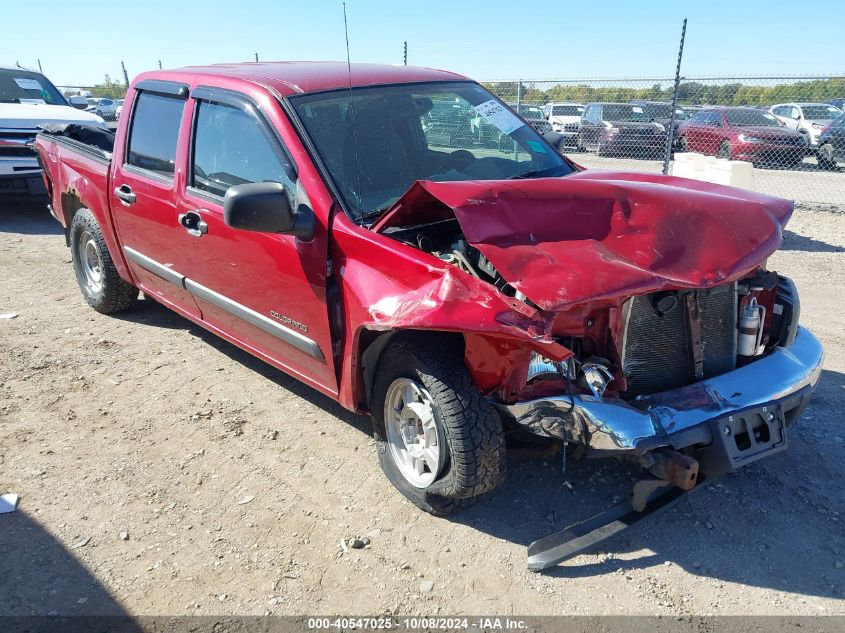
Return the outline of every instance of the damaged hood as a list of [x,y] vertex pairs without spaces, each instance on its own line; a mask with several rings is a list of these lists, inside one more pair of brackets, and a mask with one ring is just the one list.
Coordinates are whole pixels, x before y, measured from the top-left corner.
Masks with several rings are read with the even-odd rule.
[[590,170],[564,177],[504,181],[416,182],[373,229],[377,231],[455,216],[468,242],[479,250],[509,283],[543,310],[556,311],[587,302],[619,299],[666,289],[713,287],[739,278],[754,270],[780,246],[783,229],[794,207],[789,201],[730,187],[662,175]]

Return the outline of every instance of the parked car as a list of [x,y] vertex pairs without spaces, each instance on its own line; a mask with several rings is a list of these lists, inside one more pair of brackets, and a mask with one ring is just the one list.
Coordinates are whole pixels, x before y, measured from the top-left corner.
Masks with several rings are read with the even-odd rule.
[[529,125],[542,135],[553,130],[542,109],[540,105],[525,103],[516,104],[515,102],[506,104],[515,111],[517,111],[520,116],[527,121]]
[[747,107],[712,107],[698,112],[690,119],[679,126],[679,146],[681,150],[713,155],[730,160],[742,160],[757,164],[766,163],[776,163],[792,166],[802,161],[808,150],[806,137],[800,133],[787,129],[770,113]]
[[431,109],[422,118],[423,129],[430,144],[448,147],[472,147],[474,143],[473,130],[471,124],[472,116],[475,112],[464,100],[433,100]]
[[581,118],[585,108],[583,104],[572,102],[553,102],[547,105],[547,118],[551,126],[553,131],[561,135],[564,146],[577,147],[578,133],[580,129]]
[[117,107],[115,99],[105,98],[100,98],[97,103],[93,112],[107,121],[116,119],[115,113]]
[[[630,103],[643,107],[647,120],[658,123],[668,130],[672,117],[672,103],[653,101],[639,101],[635,100]],[[673,147],[677,147],[678,141],[677,131],[680,124],[689,117],[683,107],[676,105],[673,126]]]
[[39,125],[54,122],[76,122],[105,127],[103,119],[72,107],[56,88],[43,74],[18,67],[0,67],[0,194],[17,195],[38,195],[44,193],[44,186],[35,152],[29,145],[34,141]]
[[[822,348],[811,332],[799,327],[798,293],[789,278],[765,269],[765,261],[777,249],[794,206],[789,201],[713,184],[650,174],[582,170],[553,150],[540,135],[479,84],[444,71],[407,67],[326,63],[249,63],[144,73],[133,82],[126,97],[134,115],[121,118],[117,132],[86,143],[60,129],[39,134],[35,145],[47,170],[52,214],[65,227],[74,270],[85,302],[104,314],[130,309],[140,291],[353,410],[371,413],[378,460],[391,483],[422,510],[439,514],[455,511],[504,481],[506,430],[519,430],[576,448],[575,456],[630,458],[650,473],[595,531],[575,529],[560,537],[595,543],[613,521],[632,521],[698,483],[786,449],[786,426],[798,419],[821,373]],[[514,141],[509,152],[431,143],[422,122],[437,101],[467,104],[452,113],[471,118],[474,111]],[[534,545],[528,566],[540,570],[562,558],[557,549]]]
[[819,138],[819,146],[817,154],[817,158],[821,167],[827,169],[835,169],[837,161],[845,161],[845,114],[841,114],[838,118],[831,122],[822,132]]
[[828,103],[840,109],[841,110],[845,111],[845,98],[835,98],[828,101]]
[[114,120],[118,120],[122,112],[124,100],[123,99],[119,99],[115,101],[115,111]]
[[842,114],[841,110],[833,105],[821,103],[798,103],[790,103],[778,104],[771,107],[767,110],[788,128],[806,135],[809,148],[816,149],[822,129],[828,126],[834,118]]
[[71,95],[66,97],[66,99],[71,106],[77,109],[83,110],[87,109],[89,105],[87,100],[88,99],[80,95]]
[[665,149],[666,129],[662,124],[650,121],[642,106],[625,103],[587,103],[579,131],[578,148],[583,151],[596,151],[599,155],[622,154],[642,158],[652,158],[657,156]]

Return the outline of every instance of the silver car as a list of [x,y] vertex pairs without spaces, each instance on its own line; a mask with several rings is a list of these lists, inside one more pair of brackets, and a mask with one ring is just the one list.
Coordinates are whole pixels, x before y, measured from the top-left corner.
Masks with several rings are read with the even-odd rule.
[[809,102],[789,103],[777,104],[769,108],[769,112],[773,115],[788,128],[806,135],[809,147],[813,149],[818,148],[819,137],[823,129],[842,113],[840,109],[830,104]]

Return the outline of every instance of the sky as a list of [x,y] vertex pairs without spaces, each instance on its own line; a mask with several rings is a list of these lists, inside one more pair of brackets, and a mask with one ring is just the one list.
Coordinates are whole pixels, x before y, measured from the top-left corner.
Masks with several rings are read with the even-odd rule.
[[[665,77],[674,75],[682,19],[689,18],[682,70],[683,76],[845,75],[845,1],[672,0],[610,0],[573,2],[484,0],[428,0],[406,1],[347,0],[351,61],[402,64],[403,41],[408,41],[408,64],[453,70],[479,80],[576,78]],[[161,63],[166,68],[209,63],[253,60],[257,51],[260,60],[346,60],[342,3],[334,0],[82,0],[0,0],[1,31],[0,64],[15,64],[37,69],[39,58],[44,72],[56,85],[88,85],[102,82],[106,74],[120,80],[124,60],[130,78]]]

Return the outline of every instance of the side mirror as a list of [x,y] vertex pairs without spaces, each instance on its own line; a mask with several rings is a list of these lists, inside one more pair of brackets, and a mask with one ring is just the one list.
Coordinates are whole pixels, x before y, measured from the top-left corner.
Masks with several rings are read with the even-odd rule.
[[554,131],[550,131],[543,134],[544,140],[561,154],[564,154],[564,148],[565,144],[563,135]]
[[283,185],[275,182],[260,182],[258,183],[246,183],[230,187],[226,192],[223,203],[225,223],[230,227],[242,230],[273,233],[290,234],[304,241],[308,241],[313,238],[315,230],[315,219],[312,211],[305,205],[300,205],[296,212],[291,208],[288,196]]

